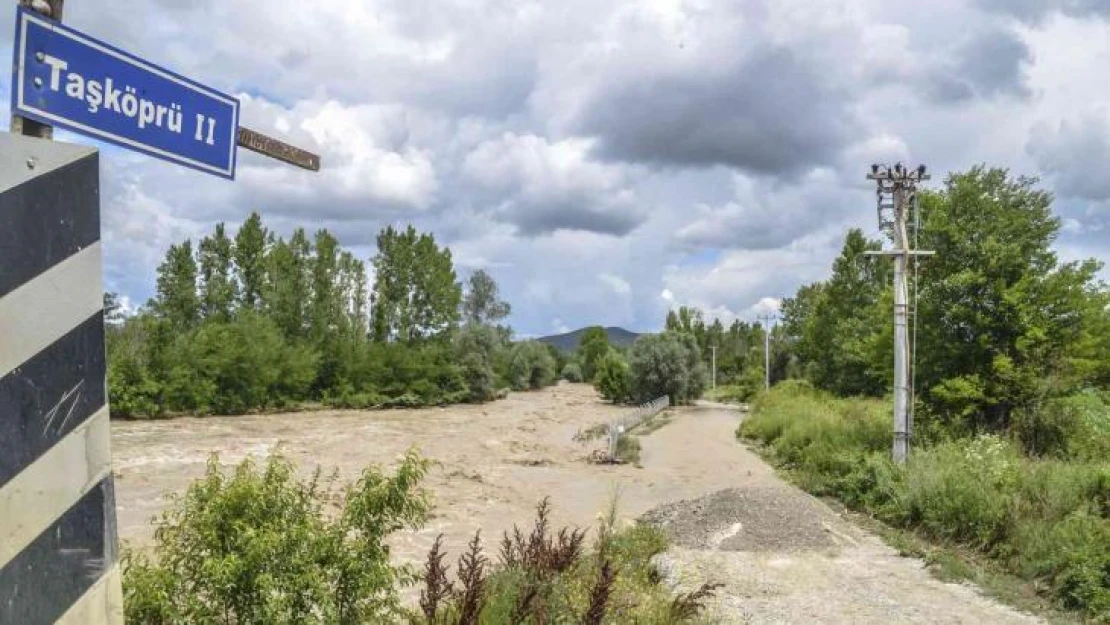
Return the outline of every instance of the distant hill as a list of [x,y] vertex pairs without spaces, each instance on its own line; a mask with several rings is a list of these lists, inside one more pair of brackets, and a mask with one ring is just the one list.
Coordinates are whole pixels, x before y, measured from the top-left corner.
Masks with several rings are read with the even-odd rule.
[[[542,337],[537,340],[554,346],[561,351],[568,352],[574,351],[578,347],[581,335],[589,328],[583,328],[567,333]],[[618,327],[604,327],[610,343],[619,346],[629,346],[641,335]]]

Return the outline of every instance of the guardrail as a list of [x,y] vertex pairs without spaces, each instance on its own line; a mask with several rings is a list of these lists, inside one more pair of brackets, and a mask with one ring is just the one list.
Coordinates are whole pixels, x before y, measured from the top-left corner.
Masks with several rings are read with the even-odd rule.
[[612,462],[616,459],[617,444],[620,436],[649,419],[670,406],[669,396],[662,396],[650,402],[638,406],[633,413],[615,420],[609,424],[608,434],[609,444],[608,451],[609,461]]

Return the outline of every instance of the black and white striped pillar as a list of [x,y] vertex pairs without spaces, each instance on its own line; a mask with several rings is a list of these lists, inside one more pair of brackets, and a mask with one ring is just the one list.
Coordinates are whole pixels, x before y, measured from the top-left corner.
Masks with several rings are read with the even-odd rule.
[[118,624],[123,622],[109,437],[103,314],[102,267],[100,237],[98,152],[94,149],[0,132],[0,624],[36,625],[42,623]]

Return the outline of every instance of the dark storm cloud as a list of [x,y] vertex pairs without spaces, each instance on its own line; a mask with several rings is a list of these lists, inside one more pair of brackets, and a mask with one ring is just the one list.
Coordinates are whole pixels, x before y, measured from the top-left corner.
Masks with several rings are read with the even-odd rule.
[[1026,82],[1025,67],[1033,63],[1033,54],[1029,47],[1015,31],[1004,29],[991,29],[979,33],[956,50],[951,60],[932,69],[925,80],[925,90],[932,101],[940,103],[960,103],[976,98],[985,99],[1004,96],[1024,98],[1031,94]]
[[594,206],[578,203],[569,204],[555,203],[549,203],[538,205],[509,205],[508,210],[495,214],[496,218],[503,220],[516,226],[519,234],[530,237],[543,235],[559,230],[576,230],[616,236],[623,236],[629,234],[644,221],[644,216],[625,207]]
[[587,105],[579,129],[601,139],[600,153],[608,158],[683,166],[727,165],[759,174],[786,174],[831,161],[842,150],[855,128],[848,95],[827,79],[825,69],[801,58],[790,49],[764,45],[731,66],[724,58],[721,66],[663,76],[635,76],[613,85],[608,91],[600,91]]
[[1027,23],[1037,24],[1053,13],[1059,12],[1069,17],[1084,19],[1094,17],[1110,18],[1110,3],[1105,0],[978,0],[978,5],[986,10],[1009,15]]
[[1099,201],[1110,200],[1110,179],[1098,170],[1110,159],[1110,110],[1103,108],[1074,119],[1063,121],[1054,126],[1042,122],[1032,128],[1025,150],[1036,162],[1040,170],[1053,179],[1056,192],[1061,196]]

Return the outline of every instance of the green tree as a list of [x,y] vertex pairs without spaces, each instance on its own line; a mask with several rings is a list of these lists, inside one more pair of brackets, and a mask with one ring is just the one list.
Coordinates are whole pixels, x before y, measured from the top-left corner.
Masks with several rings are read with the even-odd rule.
[[234,258],[240,285],[240,307],[256,310],[260,305],[265,288],[266,264],[266,242],[269,235],[263,226],[260,215],[256,212],[252,212],[239,229],[235,237]]
[[105,292],[103,295],[103,307],[105,323],[109,326],[118,326],[122,324],[126,318],[122,311],[119,295],[113,292]]
[[200,317],[200,307],[197,292],[197,269],[193,254],[191,241],[187,240],[180,245],[171,245],[164,260],[157,269],[156,297],[151,303],[151,307],[155,314],[168,321],[175,331],[180,332],[193,328]]
[[532,340],[519,342],[513,346],[510,355],[510,366],[512,386],[515,390],[539,389],[554,384],[559,376],[555,361],[542,343]]
[[502,337],[496,328],[476,323],[467,323],[460,328],[454,338],[454,347],[458,361],[463,370],[469,392],[469,399],[473,402],[482,402],[492,400],[496,394],[496,375],[494,369],[496,354],[504,348]]
[[665,326],[665,331],[686,333],[694,337],[701,352],[705,353],[707,346],[707,330],[702,311],[692,307],[680,306],[677,312],[669,311],[666,319]]
[[202,238],[198,246],[198,261],[201,281],[200,286],[200,297],[201,313],[204,318],[226,321],[231,318],[233,305],[237,298],[237,287],[233,274],[233,242],[226,234],[224,223],[218,223],[212,236]]
[[610,350],[598,363],[594,386],[603,399],[616,403],[621,403],[629,401],[632,391],[632,382],[629,364],[616,350]]
[[485,270],[480,269],[471,274],[466,283],[464,295],[462,301],[462,322],[495,326],[508,317],[511,312],[511,306],[508,302],[501,300],[497,283]]
[[179,337],[174,346],[175,362],[167,382],[167,393],[172,409],[229,414],[236,414],[255,408],[284,404],[289,399],[303,398],[315,378],[318,355],[306,347],[295,347],[287,343],[273,322],[256,314],[247,312],[230,322],[211,322],[204,324],[191,333]]
[[577,353],[577,359],[581,364],[584,381],[592,382],[596,374],[598,362],[607,354],[610,348],[607,331],[600,326],[593,326],[586,329],[580,337]]
[[576,362],[567,362],[562,369],[561,374],[562,379],[574,383],[580,383],[583,381],[583,377],[580,365]]
[[308,325],[306,312],[310,298],[309,269],[310,245],[303,229],[297,229],[288,242],[278,238],[272,243],[266,257],[266,276],[264,298],[268,317],[272,318],[287,338],[306,337]]
[[[859,229],[851,229],[847,235],[841,253],[834,261],[832,277],[820,287],[800,291],[802,299],[800,309],[797,300],[790,302],[787,334],[801,332],[796,348],[808,363],[807,374],[818,387],[844,395],[881,395],[888,388],[891,376],[892,335],[887,332],[892,306],[887,298],[890,290],[891,268],[888,260],[866,256],[865,251],[881,249],[881,243],[867,239]],[[809,312],[809,318],[798,317]]]
[[377,236],[378,251],[372,260],[376,278],[372,303],[372,323],[375,340],[411,342],[425,338],[443,336],[457,325],[461,300],[461,285],[457,282],[450,251],[439,248],[431,234],[418,234],[411,225],[404,231],[394,230],[390,225]]
[[661,334],[643,335],[637,339],[629,353],[631,384],[631,396],[634,401],[641,402],[649,401],[667,394],[675,404],[685,403],[700,397],[706,386],[707,372],[699,352],[696,339],[687,333],[665,332]]
[[1092,381],[1084,364],[1092,355],[1092,303],[1100,300],[1102,289],[1094,280],[1100,264],[1095,261],[1060,263],[1051,247],[1061,226],[1051,210],[1052,195],[1036,188],[1035,179],[1010,176],[1008,170],[978,166],[967,172],[949,175],[942,190],[923,193],[921,248],[936,250],[936,256],[921,264],[918,364],[918,382],[928,406],[941,417],[974,427],[1005,428],[1014,410],[1033,406],[1043,396],[1070,392]]

